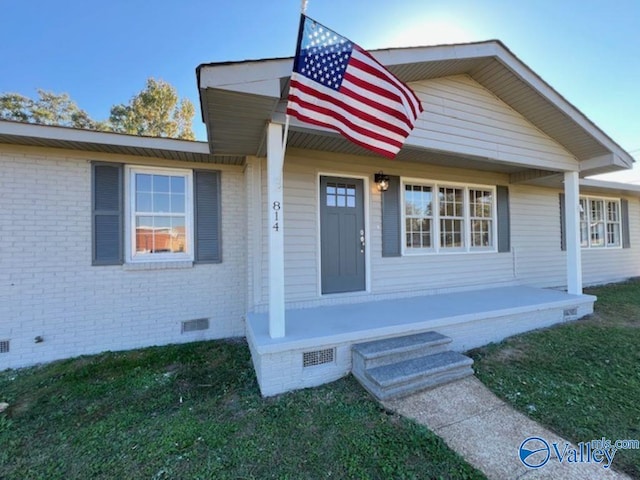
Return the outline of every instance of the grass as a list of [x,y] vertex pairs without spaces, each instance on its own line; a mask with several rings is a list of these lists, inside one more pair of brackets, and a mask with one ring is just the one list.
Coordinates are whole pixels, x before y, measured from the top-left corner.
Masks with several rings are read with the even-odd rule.
[[214,341],[76,358],[41,367],[0,372],[0,400],[10,403],[9,409],[0,415],[0,479],[112,479],[132,478],[165,479],[217,479],[426,478],[461,479],[484,478],[427,429],[380,408],[351,377],[321,387],[264,399],[260,397],[245,343]]
[[[637,404],[640,397],[640,280],[590,289],[586,292],[597,296],[594,314],[582,320],[509,338],[503,342],[472,351],[477,375],[483,383],[516,408],[573,442],[587,441],[604,437],[610,440],[625,439],[640,439],[640,409]],[[620,450],[616,454],[613,467],[640,479],[640,450]]]

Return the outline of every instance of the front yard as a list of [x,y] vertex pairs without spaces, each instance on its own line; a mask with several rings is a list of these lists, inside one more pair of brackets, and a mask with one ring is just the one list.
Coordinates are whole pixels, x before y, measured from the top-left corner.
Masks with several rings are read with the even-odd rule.
[[[350,377],[325,386],[264,399],[259,394],[245,342],[214,341],[76,358],[36,368],[0,372],[0,401],[10,405],[0,416],[0,479],[102,478],[245,478],[423,478],[466,479],[484,478],[427,429],[384,410]],[[595,313],[590,318],[510,338],[499,344],[472,351],[477,376],[499,396],[534,419],[576,443],[604,437],[612,441],[640,439],[640,280],[588,290],[598,296]],[[640,479],[640,450],[619,450],[612,466]]]
[[[476,374],[480,380],[498,395],[516,408],[575,443],[604,438],[611,440],[640,440],[640,280],[594,288],[585,291],[598,297],[593,315],[578,321],[510,338],[501,343],[472,351]],[[612,466],[640,479],[640,450],[618,450]]]
[[427,429],[381,409],[351,377],[326,386],[265,399],[260,397],[245,342],[217,342],[213,341],[78,358],[38,368],[0,372],[0,401],[11,405],[0,417],[0,479],[116,479],[133,478],[156,479],[225,479],[418,478],[467,479],[484,478]]

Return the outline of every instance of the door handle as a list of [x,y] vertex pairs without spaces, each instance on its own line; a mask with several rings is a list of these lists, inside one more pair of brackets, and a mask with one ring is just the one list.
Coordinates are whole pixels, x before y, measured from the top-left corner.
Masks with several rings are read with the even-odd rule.
[[361,253],[364,253],[365,245],[365,241],[364,230],[360,230],[360,244],[361,250],[360,248]]

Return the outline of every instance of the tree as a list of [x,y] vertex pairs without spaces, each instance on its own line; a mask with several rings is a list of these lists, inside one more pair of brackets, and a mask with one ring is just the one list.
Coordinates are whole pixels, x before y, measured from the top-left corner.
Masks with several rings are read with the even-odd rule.
[[10,120],[22,122],[30,122],[30,110],[32,106],[32,100],[19,94],[11,93],[0,95],[0,119]]
[[38,100],[33,100],[19,94],[11,93],[0,95],[0,119],[10,120],[47,125],[53,125],[92,129],[103,129],[101,124],[92,120],[85,111],[80,109],[75,102],[71,100],[66,93],[58,94],[38,89]]
[[47,125],[54,125],[148,136],[177,138],[195,140],[192,125],[195,110],[193,105],[187,98],[179,101],[176,89],[165,81],[148,78],[146,88],[130,99],[128,104],[116,104],[111,108],[109,121],[95,121],[65,93],[57,94],[40,89],[36,100],[14,93],[0,94],[0,119]]
[[194,106],[188,99],[184,99],[179,102],[177,93],[171,85],[163,81],[151,78],[147,80],[146,88],[133,97],[127,105],[122,104],[114,105],[111,109],[109,122],[113,131],[123,133],[160,137],[167,137],[194,140],[195,138],[192,128],[192,123],[195,112]]

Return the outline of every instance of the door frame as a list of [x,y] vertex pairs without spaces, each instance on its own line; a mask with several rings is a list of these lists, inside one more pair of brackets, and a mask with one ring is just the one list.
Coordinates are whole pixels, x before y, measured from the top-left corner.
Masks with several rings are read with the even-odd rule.
[[[355,296],[371,293],[371,257],[370,252],[371,246],[370,223],[369,219],[370,189],[370,176],[358,174],[322,170],[324,171],[316,171],[315,179],[316,199],[316,240],[317,290],[317,296],[320,298],[329,297],[333,298]],[[320,176],[358,179],[363,181],[363,204],[365,239],[365,289],[357,292],[350,292],[323,294],[322,289],[321,234],[321,214],[320,210],[322,201],[320,187]]]

